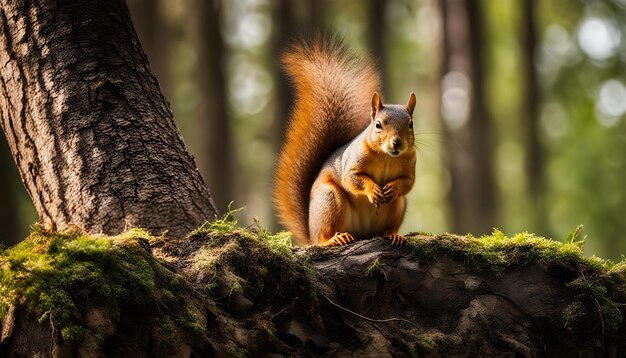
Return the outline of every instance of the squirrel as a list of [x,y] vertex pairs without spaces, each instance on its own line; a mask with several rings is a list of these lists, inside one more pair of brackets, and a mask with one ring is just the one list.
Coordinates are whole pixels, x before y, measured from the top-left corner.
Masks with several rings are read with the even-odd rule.
[[395,245],[403,244],[406,240],[397,232],[404,218],[406,205],[405,196],[413,186],[415,178],[416,154],[412,119],[416,101],[415,94],[411,93],[407,105],[384,105],[377,89],[379,85],[378,76],[370,61],[350,53],[340,39],[318,37],[311,41],[290,45],[281,58],[283,67],[295,86],[295,100],[281,151],[276,166],[274,189],[274,199],[279,220],[292,232],[301,244],[316,244],[328,246],[345,245],[359,239],[381,236],[390,240]]

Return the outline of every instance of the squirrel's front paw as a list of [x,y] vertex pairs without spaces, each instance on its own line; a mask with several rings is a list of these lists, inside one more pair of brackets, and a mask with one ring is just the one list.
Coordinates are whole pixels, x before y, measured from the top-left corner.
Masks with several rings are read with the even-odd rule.
[[351,234],[346,232],[342,233],[337,232],[331,239],[323,243],[322,246],[343,246],[355,241],[355,239]]
[[370,192],[367,196],[370,202],[376,206],[377,208],[381,206],[383,204],[387,202],[385,198],[384,191],[380,187],[380,186],[373,184]]
[[396,185],[389,183],[388,183],[382,189],[385,200],[385,202],[389,203],[396,199],[398,196],[398,190]]
[[383,238],[391,241],[392,245],[397,246],[401,246],[405,245],[406,241],[406,239],[402,236],[396,233],[392,233],[392,234],[385,235]]

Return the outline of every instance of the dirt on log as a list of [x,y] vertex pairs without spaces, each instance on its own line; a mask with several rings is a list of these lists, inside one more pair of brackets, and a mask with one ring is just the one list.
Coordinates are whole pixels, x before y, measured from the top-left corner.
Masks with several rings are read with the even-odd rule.
[[498,232],[480,239],[446,234],[437,236],[412,234],[406,247],[394,247],[379,237],[338,248],[290,248],[289,234],[271,234],[259,228],[237,229],[222,221],[204,226],[182,240],[170,241],[135,229],[117,237],[89,236],[76,229],[60,233],[49,233],[37,228],[24,243],[0,253],[0,314],[2,325],[0,356],[204,356],[524,356],[622,356],[626,349],[623,315],[626,298],[625,266],[583,257],[579,244],[574,239],[564,244],[524,234],[509,239]]

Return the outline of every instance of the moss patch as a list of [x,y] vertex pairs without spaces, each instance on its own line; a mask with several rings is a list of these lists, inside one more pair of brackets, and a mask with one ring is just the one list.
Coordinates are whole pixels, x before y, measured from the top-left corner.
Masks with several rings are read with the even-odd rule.
[[[90,331],[86,326],[85,314],[89,307],[102,307],[108,319],[117,324],[123,311],[150,311],[159,306],[177,307],[181,302],[176,293],[179,287],[176,275],[163,267],[151,254],[150,244],[163,240],[139,229],[133,229],[119,236],[87,235],[75,227],[61,232],[48,232],[35,225],[29,237],[19,244],[0,253],[0,316],[4,315],[10,305],[21,305],[40,316],[39,322],[49,321],[61,334],[65,341],[78,342],[87,334],[93,337],[100,337],[99,332]],[[193,332],[197,329],[191,324],[182,326]]]
[[[51,233],[35,225],[28,239],[12,248],[0,251],[0,318],[4,317],[9,307],[15,305],[25,308],[62,335],[63,341],[82,348],[96,344],[90,351],[100,350],[112,355],[125,355],[122,347],[129,329],[147,331],[152,340],[152,353],[158,356],[167,356],[184,341],[203,342],[220,336],[223,332],[208,329],[218,315],[230,314],[258,333],[250,334],[256,353],[268,349],[268,341],[276,340],[275,324],[305,315],[319,305],[314,290],[315,275],[307,256],[292,253],[292,234],[284,232],[273,234],[256,224],[246,228],[239,228],[230,211],[225,217],[206,223],[182,240],[167,240],[163,237],[155,237],[140,229],[134,229],[118,236],[88,235],[77,228]],[[89,313],[95,311],[108,326],[102,330],[97,322],[90,324]],[[135,324],[143,324],[142,328],[136,328]]]
[[292,235],[287,232],[271,233],[256,223],[248,228],[239,228],[230,212],[221,219],[205,224],[190,235],[190,240],[198,240],[203,243],[190,258],[188,275],[214,299],[230,304],[234,296],[243,296],[254,302],[256,306],[276,306],[288,301],[291,305],[294,297],[315,297],[314,290],[315,275],[306,257],[297,255],[292,252]]
[[[583,253],[584,238],[580,239],[582,226],[578,226],[563,243],[526,233],[521,233],[509,238],[497,229],[490,235],[478,238],[448,234],[434,236],[415,234],[407,236],[409,246],[413,248],[415,255],[424,261],[432,261],[439,255],[448,255],[464,260],[469,271],[498,273],[508,267],[535,265],[547,272],[562,277],[573,294],[575,299],[566,307],[562,314],[564,328],[571,332],[585,332],[590,330],[597,333],[596,337],[607,337],[619,340],[626,332],[623,322],[623,313],[626,302],[626,261],[616,264],[609,260],[605,260],[595,257],[585,257]],[[589,342],[589,344],[602,347],[602,341]]]
[[[329,306],[317,300],[316,286],[327,289],[311,264],[342,252],[343,248],[321,248],[293,249],[291,234],[284,232],[273,234],[256,224],[240,229],[231,212],[222,218],[206,223],[182,240],[166,240],[136,229],[118,236],[87,235],[76,228],[53,234],[35,226],[30,236],[17,246],[0,252],[0,317],[5,315],[9,306],[17,304],[37,314],[41,321],[52,322],[65,341],[89,343],[109,355],[125,355],[111,347],[122,346],[127,338],[123,333],[112,335],[88,325],[87,313],[95,308],[121,330],[140,331],[133,324],[146,318],[147,337],[134,337],[137,342],[151,342],[151,356],[169,356],[178,354],[184,340],[196,349],[203,340],[210,341],[216,352],[233,356],[260,356],[272,352],[303,353],[319,338],[313,334],[325,327],[333,339],[350,338],[349,349],[355,342],[349,335],[341,336],[344,326],[326,315]],[[421,263],[435,262],[440,254],[463,261],[468,271],[480,272],[480,276],[499,275],[516,266],[534,265],[558,277],[567,287],[564,297],[572,298],[562,313],[562,327],[556,324],[558,331],[580,339],[580,347],[589,347],[592,354],[625,336],[623,314],[626,301],[626,264],[584,257],[578,227],[564,243],[548,240],[526,233],[508,237],[498,231],[480,238],[447,234],[435,236],[416,234],[407,236],[408,245]],[[427,331],[405,337],[401,349],[409,356],[433,354],[453,344],[441,333]],[[381,283],[390,267],[384,255],[363,263],[357,274],[361,277],[378,277]],[[393,257],[413,255],[406,249],[397,249],[378,243],[377,249],[393,251]],[[224,340],[231,333],[236,339]],[[308,334],[313,337],[306,347]]]
[[509,238],[497,229],[492,234],[477,238],[470,236],[462,236],[451,234],[446,234],[431,236],[416,234],[407,236],[408,245],[412,247],[416,256],[426,261],[433,260],[437,255],[446,254],[464,260],[468,269],[479,272],[488,271],[497,271],[505,267],[515,265],[529,265],[536,264],[545,269],[557,267],[571,271],[587,270],[606,273],[616,265],[612,262],[594,257],[589,258],[584,256],[583,251],[584,240],[576,240],[576,236],[566,241],[565,243],[547,239],[528,233],[521,233]]

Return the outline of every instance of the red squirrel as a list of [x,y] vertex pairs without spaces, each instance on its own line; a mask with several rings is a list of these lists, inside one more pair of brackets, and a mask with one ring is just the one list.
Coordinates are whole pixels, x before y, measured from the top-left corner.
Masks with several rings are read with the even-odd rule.
[[413,186],[415,178],[416,153],[412,118],[416,102],[415,94],[411,93],[407,105],[385,105],[377,91],[379,87],[378,75],[368,60],[351,54],[339,40],[318,38],[309,43],[293,45],[283,54],[282,63],[295,88],[295,102],[276,169],[274,191],[274,198],[279,219],[292,232],[301,244],[344,245],[359,239],[381,236],[391,240],[393,244],[404,244],[404,238],[397,233],[405,215],[406,201],[405,196]]

